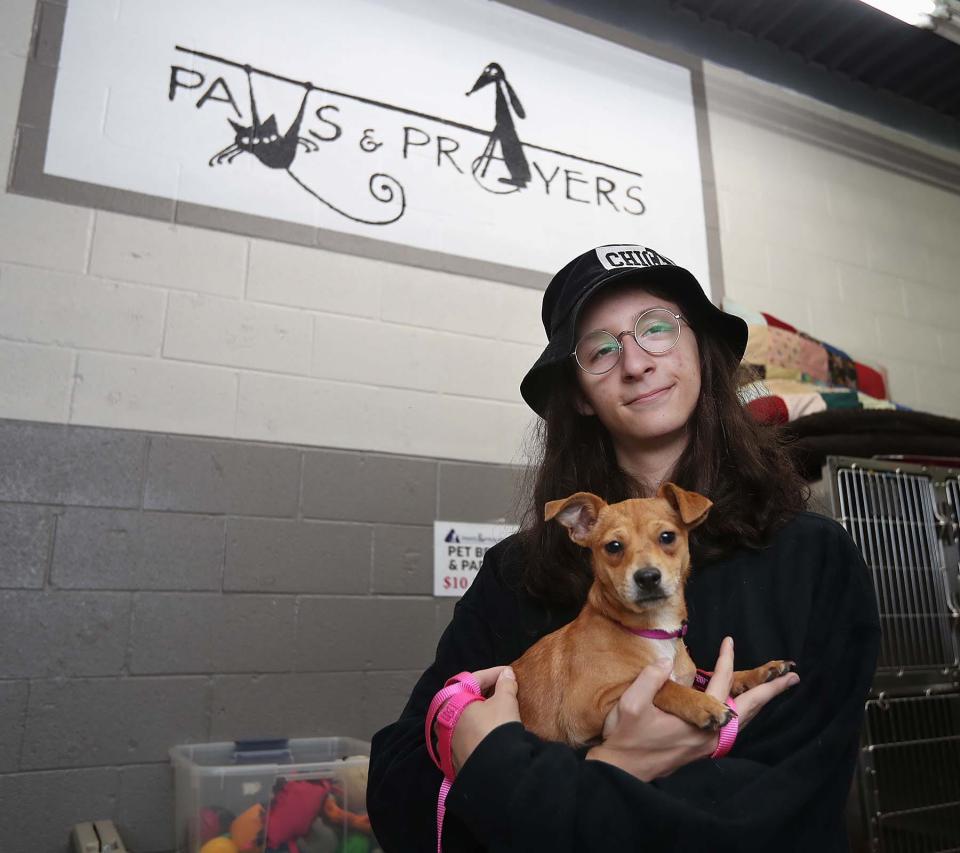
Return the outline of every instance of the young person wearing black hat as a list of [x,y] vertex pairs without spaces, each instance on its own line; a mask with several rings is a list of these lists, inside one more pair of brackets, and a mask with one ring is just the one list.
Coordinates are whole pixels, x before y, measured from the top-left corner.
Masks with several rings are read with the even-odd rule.
[[[373,736],[367,800],[372,825],[385,853],[428,850],[437,846],[437,793],[443,776],[429,757],[423,729],[430,701],[452,675],[471,671],[490,697],[463,708],[451,739],[456,778],[448,794],[441,841],[447,853],[460,851],[763,850],[847,850],[844,816],[863,712],[879,649],[879,623],[871,581],[856,545],[837,522],[804,510],[806,491],[773,430],[752,422],[737,397],[747,330],[743,321],[712,306],[692,274],[648,247],[612,244],[586,252],[557,272],[544,294],[542,318],[550,342],[521,383],[521,396],[540,417],[541,456],[534,472],[531,503],[521,531],[492,548],[440,641],[434,663],[421,677],[399,720]],[[610,502],[654,494],[667,479],[714,501],[706,522],[689,534],[693,569],[686,591],[690,626],[685,641],[694,661],[705,668],[720,653],[708,691],[725,698],[735,651],[738,669],[749,669],[773,658],[794,659],[798,671],[738,696],[740,731],[728,757],[712,758],[719,735],[699,731],[653,707],[652,698],[669,674],[669,668],[647,667],[608,716],[603,744],[578,750],[542,740],[522,729],[516,703],[517,683],[504,665],[578,614],[591,581],[588,552],[575,546],[559,525],[543,522],[543,504],[578,491],[593,491]]]

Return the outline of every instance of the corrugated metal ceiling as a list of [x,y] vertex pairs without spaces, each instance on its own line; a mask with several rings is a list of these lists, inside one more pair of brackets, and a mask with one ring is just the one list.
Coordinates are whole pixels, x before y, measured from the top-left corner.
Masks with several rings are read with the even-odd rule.
[[897,95],[953,118],[960,118],[960,45],[931,32],[908,25],[856,0],[668,0],[676,11],[697,16],[701,21],[713,21],[730,29],[770,43],[832,73],[856,80],[874,89]]

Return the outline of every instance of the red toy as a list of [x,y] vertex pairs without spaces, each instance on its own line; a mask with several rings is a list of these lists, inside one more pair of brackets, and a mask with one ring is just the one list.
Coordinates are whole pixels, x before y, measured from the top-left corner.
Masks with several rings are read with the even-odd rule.
[[313,822],[320,813],[331,787],[331,783],[327,780],[307,781],[301,780],[294,780],[285,782],[277,791],[269,808],[266,840],[268,848],[276,849],[309,833]]

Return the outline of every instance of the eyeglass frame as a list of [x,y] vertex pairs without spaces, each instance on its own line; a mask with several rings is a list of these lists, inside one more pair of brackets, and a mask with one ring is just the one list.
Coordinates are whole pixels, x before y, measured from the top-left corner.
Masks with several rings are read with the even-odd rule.
[[[615,334],[605,329],[595,329],[581,336],[577,341],[573,350],[568,357],[572,357],[580,370],[589,375],[598,376],[607,374],[619,364],[623,354],[623,348],[622,337],[629,334],[633,336],[637,345],[651,356],[663,355],[675,348],[680,339],[684,324],[689,327],[689,323],[684,316],[662,306],[655,306],[640,313],[632,330],[628,329]],[[663,311],[671,315],[678,323],[678,330],[676,339],[668,348],[658,352],[652,352],[645,347],[640,342],[636,332],[642,318],[653,311]],[[618,350],[616,361],[606,370],[596,373],[588,370],[581,365],[576,353],[579,344],[589,335],[598,331],[602,331],[607,333],[617,342]]]

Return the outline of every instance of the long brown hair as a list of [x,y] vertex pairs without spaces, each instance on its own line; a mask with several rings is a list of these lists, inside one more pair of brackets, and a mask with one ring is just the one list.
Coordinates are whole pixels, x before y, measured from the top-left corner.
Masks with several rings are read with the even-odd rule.
[[[682,487],[709,496],[714,505],[705,523],[690,533],[691,560],[694,566],[727,556],[740,547],[760,548],[778,526],[806,505],[810,491],[794,466],[778,428],[757,424],[742,407],[737,390],[755,378],[723,343],[708,334],[699,333],[698,339],[702,389],[688,424],[689,441],[669,479]],[[563,607],[582,603],[592,580],[588,552],[573,543],[559,524],[543,521],[544,503],[581,491],[592,491],[611,503],[634,497],[650,497],[650,486],[637,481],[620,467],[608,432],[595,416],[580,415],[575,405],[577,391],[574,360],[569,359],[556,370],[556,388],[548,403],[545,418],[536,425],[531,456],[536,460],[528,475],[526,494],[531,495],[521,526],[526,561],[521,585],[535,597]],[[669,300],[669,293],[645,286],[646,291]]]

